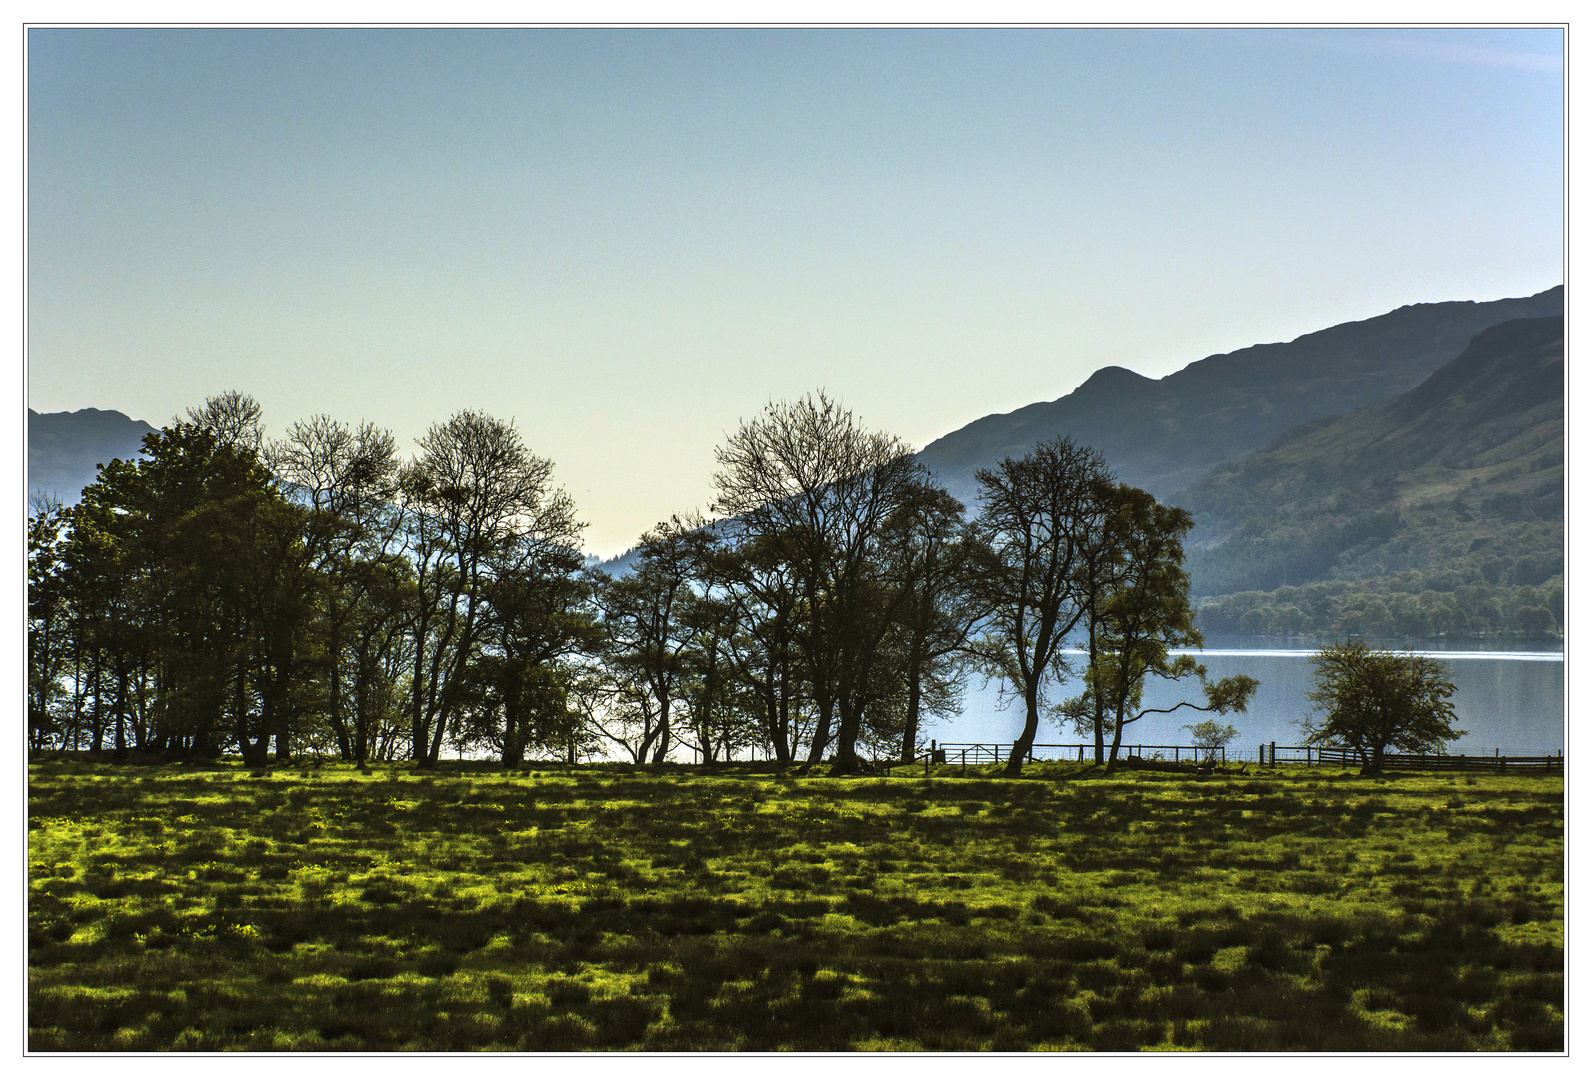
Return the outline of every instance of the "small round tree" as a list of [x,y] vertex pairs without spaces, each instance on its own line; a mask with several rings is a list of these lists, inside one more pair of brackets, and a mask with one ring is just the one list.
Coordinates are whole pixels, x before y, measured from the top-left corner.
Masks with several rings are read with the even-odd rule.
[[1211,718],[1198,723],[1183,725],[1183,729],[1189,732],[1196,748],[1205,751],[1207,762],[1215,757],[1217,751],[1225,747],[1238,733],[1238,729],[1232,725],[1219,723]]
[[1406,753],[1440,752],[1446,742],[1467,733],[1454,728],[1455,712],[1449,700],[1454,690],[1446,665],[1434,659],[1414,654],[1371,650],[1363,641],[1351,640],[1322,648],[1312,660],[1316,675],[1316,689],[1306,696],[1325,711],[1324,717],[1307,720],[1304,727],[1308,744],[1347,747],[1357,751],[1366,773],[1380,773],[1387,748]]

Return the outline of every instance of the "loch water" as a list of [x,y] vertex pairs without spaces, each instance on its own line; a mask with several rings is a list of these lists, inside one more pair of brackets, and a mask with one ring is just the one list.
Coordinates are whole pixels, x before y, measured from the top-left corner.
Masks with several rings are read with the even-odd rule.
[[[1436,657],[1448,665],[1455,688],[1456,726],[1468,733],[1448,746],[1449,753],[1536,755],[1562,752],[1565,730],[1563,651],[1526,643],[1403,642],[1373,645],[1380,648],[1406,649]],[[1239,730],[1230,747],[1253,753],[1260,744],[1299,745],[1302,740],[1297,722],[1314,708],[1306,695],[1314,689],[1313,648],[1239,637],[1212,639],[1197,654],[1213,680],[1237,674],[1254,676],[1260,684],[1246,712],[1218,718]],[[948,743],[991,742],[1010,743],[1021,731],[1024,716],[1021,699],[1003,701],[1002,685],[975,675],[969,677],[960,717],[929,720],[922,737]],[[1189,745],[1188,733],[1181,729],[1210,715],[1186,708],[1173,713],[1147,715],[1124,730],[1123,745]],[[1152,679],[1145,692],[1145,706],[1161,708],[1201,698],[1197,679],[1173,683]],[[1079,743],[1080,735],[1042,714],[1036,743]],[[1076,682],[1068,682],[1053,696],[1058,700],[1077,694]]]

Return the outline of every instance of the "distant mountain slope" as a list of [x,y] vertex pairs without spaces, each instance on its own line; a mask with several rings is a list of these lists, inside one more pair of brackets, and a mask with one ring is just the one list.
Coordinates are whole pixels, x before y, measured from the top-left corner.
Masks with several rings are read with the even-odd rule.
[[1562,315],[1564,289],[1557,287],[1530,297],[1482,303],[1456,302],[1408,306],[1369,320],[1339,325],[1285,343],[1260,345],[1200,360],[1161,380],[1152,380],[1116,366],[1102,369],[1072,393],[1055,401],[1032,404],[1009,414],[986,416],[930,444],[918,456],[952,493],[974,509],[975,471],[1027,450],[1037,442],[1063,434],[1101,451],[1119,478],[1163,497],[1193,484],[1214,466],[1261,448],[1291,428],[1317,418],[1339,414],[1408,390],[1460,353],[1477,332],[1506,320]]
[[41,413],[28,409],[28,494],[54,494],[68,505],[77,502],[84,487],[96,478],[98,465],[116,458],[131,459],[140,453],[143,436],[157,429],[142,421],[132,419],[118,411],[87,408],[75,412]]
[[1453,593],[1461,607],[1519,598],[1497,594],[1499,588],[1536,589],[1562,573],[1564,460],[1563,319],[1555,318],[1512,320],[1479,333],[1462,354],[1401,395],[1344,416],[1304,425],[1241,461],[1221,466],[1173,499],[1195,516],[1188,563],[1195,595],[1214,596],[1334,581],[1376,582],[1378,593]]

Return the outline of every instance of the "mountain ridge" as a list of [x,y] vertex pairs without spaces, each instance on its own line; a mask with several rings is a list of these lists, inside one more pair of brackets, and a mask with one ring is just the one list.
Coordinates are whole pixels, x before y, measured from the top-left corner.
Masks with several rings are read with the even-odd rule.
[[1026,452],[1039,441],[1065,434],[1100,451],[1119,478],[1164,498],[1195,483],[1209,469],[1260,448],[1301,423],[1346,412],[1409,389],[1462,351],[1477,332],[1510,319],[1563,315],[1563,286],[1556,286],[1528,297],[1408,305],[1375,317],[1304,334],[1288,342],[1259,344],[1197,360],[1159,380],[1116,366],[1099,369],[1074,391],[1053,401],[1032,403],[1008,413],[984,416],[928,444],[917,456],[953,494],[974,510],[977,469]]
[[143,437],[157,429],[144,421],[134,419],[119,411],[91,408],[43,414],[29,407],[27,417],[28,431],[27,491],[31,495],[52,495],[68,505],[77,502],[83,488],[96,479],[98,465],[117,458],[132,459],[141,452]]

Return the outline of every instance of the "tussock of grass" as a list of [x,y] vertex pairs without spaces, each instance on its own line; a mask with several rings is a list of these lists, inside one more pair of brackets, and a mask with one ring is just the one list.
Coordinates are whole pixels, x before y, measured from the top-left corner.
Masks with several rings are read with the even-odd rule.
[[107,767],[58,762],[33,766],[30,791],[29,1036],[31,1050],[1095,1050],[1346,1051],[1559,1050],[1563,1044],[1562,787],[1555,777],[1404,777],[1388,784],[1305,770],[1241,779],[1098,773],[1055,765],[1014,783],[979,772],[864,780],[796,779],[767,771],[606,768],[415,772],[386,767],[271,770]]

